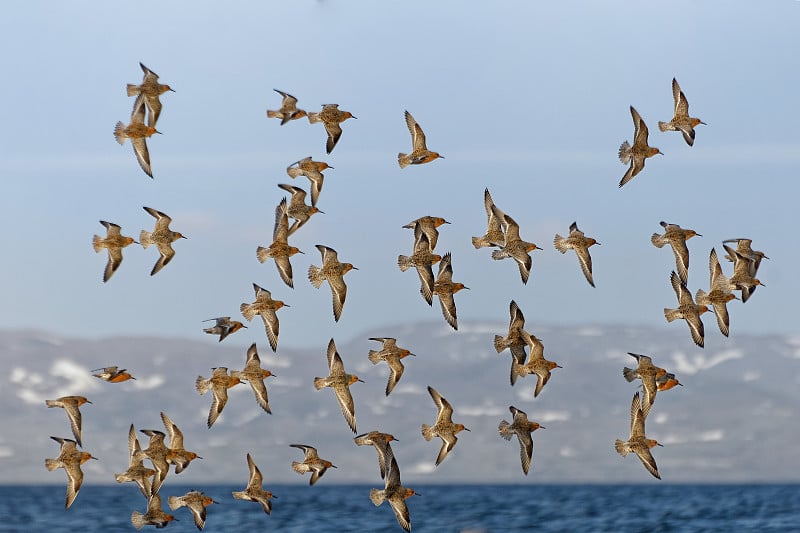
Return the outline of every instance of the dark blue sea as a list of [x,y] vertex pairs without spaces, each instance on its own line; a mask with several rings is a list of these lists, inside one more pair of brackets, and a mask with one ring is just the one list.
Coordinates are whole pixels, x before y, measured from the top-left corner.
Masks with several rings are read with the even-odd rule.
[[[408,501],[413,532],[502,532],[525,531],[560,532],[767,532],[800,531],[800,485],[662,485],[421,485],[412,487],[422,495],[411,497]],[[202,490],[221,504],[209,506],[205,532],[267,531],[296,532],[402,532],[388,503],[376,508],[369,499],[370,485],[326,485],[323,479],[319,485],[279,485],[267,487],[276,495],[271,516],[264,514],[259,504],[234,500],[230,492],[244,487],[223,485],[199,487],[166,486],[161,489],[165,511],[170,512],[166,503],[167,495],[180,495],[191,489]],[[132,483],[121,486],[84,486],[70,509],[64,510],[65,486],[0,486],[0,531],[51,532],[136,531],[130,521],[131,511],[145,511],[146,502]],[[179,520],[168,525],[165,531],[197,532],[188,509],[182,508],[173,512]]]

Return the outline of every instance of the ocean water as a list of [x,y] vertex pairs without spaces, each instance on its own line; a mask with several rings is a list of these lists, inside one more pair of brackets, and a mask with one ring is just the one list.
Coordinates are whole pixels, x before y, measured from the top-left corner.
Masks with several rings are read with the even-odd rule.
[[[529,531],[556,532],[685,532],[800,531],[800,485],[648,485],[420,485],[412,487],[422,494],[408,499],[413,532],[468,532],[475,533]],[[266,487],[278,496],[273,502],[272,516],[264,514],[259,504],[234,500],[230,492],[244,487],[229,485],[197,487],[164,485],[161,491],[167,513],[166,497],[197,488],[221,503],[209,506],[205,530],[209,532],[264,531],[299,532],[402,532],[388,503],[376,508],[369,499],[370,485],[331,485],[323,479],[316,485],[278,485]],[[65,486],[0,486],[0,531],[53,532],[136,531],[129,520],[132,510],[145,511],[146,502],[132,483],[119,486],[84,486],[70,510],[64,510]],[[169,524],[165,531],[197,532],[188,508],[181,508],[174,512],[179,521]]]

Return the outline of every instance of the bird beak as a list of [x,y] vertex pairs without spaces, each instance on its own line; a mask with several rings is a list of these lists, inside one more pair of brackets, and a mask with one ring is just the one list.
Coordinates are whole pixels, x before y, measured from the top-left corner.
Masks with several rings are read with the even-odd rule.
[[664,155],[663,152],[662,153],[659,149],[658,154],[663,155]]
[[545,427],[540,425],[539,428],[540,429],[547,429]]
[[352,269],[356,270],[360,270],[358,268],[353,266]]
[[334,468],[339,468],[335,465],[332,465],[329,467]]
[[468,428],[464,427],[464,430],[467,431],[471,432],[472,431]]
[[357,377],[357,381],[360,382],[364,383],[364,381],[362,379],[358,378]]
[[662,447],[663,447],[663,445],[659,443],[658,443],[655,445]]
[[284,303],[283,306],[286,307],[292,307],[289,305]]
[[323,214],[325,214],[323,211],[319,210],[316,212]]

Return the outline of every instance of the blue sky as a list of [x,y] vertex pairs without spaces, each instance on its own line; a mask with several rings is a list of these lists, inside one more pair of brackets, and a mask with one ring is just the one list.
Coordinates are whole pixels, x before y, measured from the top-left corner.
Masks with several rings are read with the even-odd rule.
[[[787,242],[798,195],[796,175],[800,159],[797,100],[798,1],[764,2],[513,2],[476,5],[460,2],[357,2],[171,3],[14,3],[0,21],[5,127],[0,131],[4,260],[0,269],[5,304],[0,309],[0,327],[42,328],[80,336],[156,334],[197,338],[206,318],[238,315],[239,304],[252,301],[254,281],[292,306],[280,311],[280,346],[325,346],[329,338],[349,338],[382,325],[442,319],[437,301],[430,309],[419,296],[417,274],[397,269],[397,254],[410,254],[414,235],[400,226],[426,213],[446,217],[436,251],[453,253],[454,278],[472,288],[455,295],[460,320],[507,321],[509,300],[517,299],[535,333],[535,324],[639,323],[686,329],[684,324],[666,324],[661,309],[676,305],[668,277],[675,263],[669,249],[655,249],[648,240],[663,219],[702,233],[690,242],[690,291],[708,287],[707,253],[724,238],[748,237],[769,256],[758,275],[766,285],[746,304],[731,302],[731,333],[796,333],[797,247]],[[271,242],[274,207],[284,195],[277,183],[309,184],[286,176],[285,166],[307,155],[331,164],[318,206],[322,211],[289,240],[306,253],[292,257],[296,289],[283,285],[273,264],[259,264],[254,250]],[[158,252],[134,245],[124,250],[124,262],[108,284],[101,283],[106,255],[92,252],[91,235],[102,232],[101,219],[118,223],[133,237],[154,223],[142,205],[165,211],[188,239],[176,243],[176,259],[152,279],[149,274]],[[154,181],[140,171],[129,144],[119,147],[111,134],[116,121],[128,121],[133,100],[125,95],[125,84],[141,81],[140,60],[177,91],[164,95],[158,135],[149,141]],[[484,233],[483,189],[488,186],[498,206],[520,222],[522,237],[539,245],[529,283],[524,287],[512,261],[493,262],[487,249],[473,250],[469,237]],[[281,101],[273,87],[292,93],[309,112],[331,102],[353,113],[333,154],[325,155],[325,129],[302,120],[282,126],[264,115]],[[314,289],[305,277],[309,264],[320,264],[316,243],[328,245],[360,269],[347,274],[349,293],[341,321],[333,323],[329,287]],[[615,157],[620,143],[633,137],[629,106],[635,106],[651,129],[650,142],[666,154],[649,160],[644,171],[621,190],[616,187],[626,168]],[[593,248],[595,289],[586,284],[573,253],[562,256],[551,246],[555,232],[565,234],[573,221],[603,244]],[[672,118],[671,78],[677,77],[690,103],[690,111],[709,125],[699,127],[694,147],[687,147],[678,133],[659,133],[656,122]],[[446,157],[431,164],[400,170],[396,154],[411,147],[402,112],[407,108],[424,128],[429,146]],[[266,341],[260,321],[232,339],[243,344]],[[725,346],[712,317],[706,314],[706,345]]]

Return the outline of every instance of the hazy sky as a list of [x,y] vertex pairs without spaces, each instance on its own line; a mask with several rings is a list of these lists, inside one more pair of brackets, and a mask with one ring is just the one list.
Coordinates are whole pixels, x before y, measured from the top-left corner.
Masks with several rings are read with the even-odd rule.
[[[685,324],[666,324],[661,309],[677,304],[668,277],[675,264],[671,251],[649,244],[662,219],[702,233],[691,241],[690,291],[708,287],[707,253],[724,238],[748,237],[769,256],[758,275],[765,284],[747,304],[731,303],[731,333],[797,332],[793,301],[800,287],[792,272],[800,254],[790,237],[798,195],[798,1],[774,0],[767,2],[506,2],[502,3],[289,1],[285,2],[99,3],[16,2],[5,10],[0,26],[4,126],[0,132],[1,201],[6,259],[0,265],[4,304],[0,309],[0,326],[43,328],[80,336],[155,334],[198,338],[205,318],[239,314],[239,303],[252,301],[254,281],[292,306],[280,311],[280,345],[326,345],[329,338],[349,338],[371,327],[407,321],[442,320],[437,301],[430,309],[419,296],[417,274],[397,269],[397,254],[410,254],[414,235],[400,226],[424,214],[440,215],[453,223],[442,228],[437,252],[452,251],[454,278],[472,288],[456,295],[459,319],[506,319],[509,300],[516,299],[534,324],[639,323],[686,329]],[[289,239],[306,254],[293,256],[295,290],[283,285],[273,264],[257,262],[255,247],[271,243],[274,208],[284,194],[278,182],[308,187],[307,179],[290,180],[284,168],[308,155],[331,164],[318,205],[323,211]],[[175,260],[153,278],[149,274],[158,252],[132,245],[110,283],[101,282],[106,255],[92,252],[91,235],[105,231],[97,220],[113,221],[134,237],[154,224],[142,205],[167,212],[188,239],[175,243]],[[126,96],[125,84],[141,81],[140,60],[177,91],[164,95],[158,135],[149,141],[154,181],[140,171],[129,143],[119,147],[111,133],[118,119],[128,123],[133,99]],[[522,237],[539,245],[529,283],[523,286],[513,261],[492,261],[488,249],[474,250],[469,239],[486,231],[482,191],[488,186],[498,206],[520,222]],[[353,113],[334,152],[326,156],[324,127],[301,120],[282,126],[264,114],[281,103],[273,88],[291,92],[309,112],[331,102]],[[348,274],[349,295],[339,324],[333,321],[329,287],[314,289],[305,277],[309,264],[320,264],[317,242],[334,248],[359,269]],[[623,189],[616,187],[626,168],[617,159],[618,144],[634,135],[628,107],[634,104],[650,128],[650,142],[666,155],[648,160],[646,169]],[[562,256],[551,245],[555,232],[565,235],[572,221],[603,244],[593,248],[595,289],[586,284],[573,253]],[[691,114],[705,120],[691,149],[677,133],[659,133],[656,122],[672,118],[671,78],[677,77],[690,103]],[[429,146],[446,157],[431,164],[399,169],[396,154],[411,147],[402,111],[408,109],[425,129]],[[266,341],[261,323],[254,321],[236,342]],[[706,346],[724,344],[711,315],[706,315]]]

